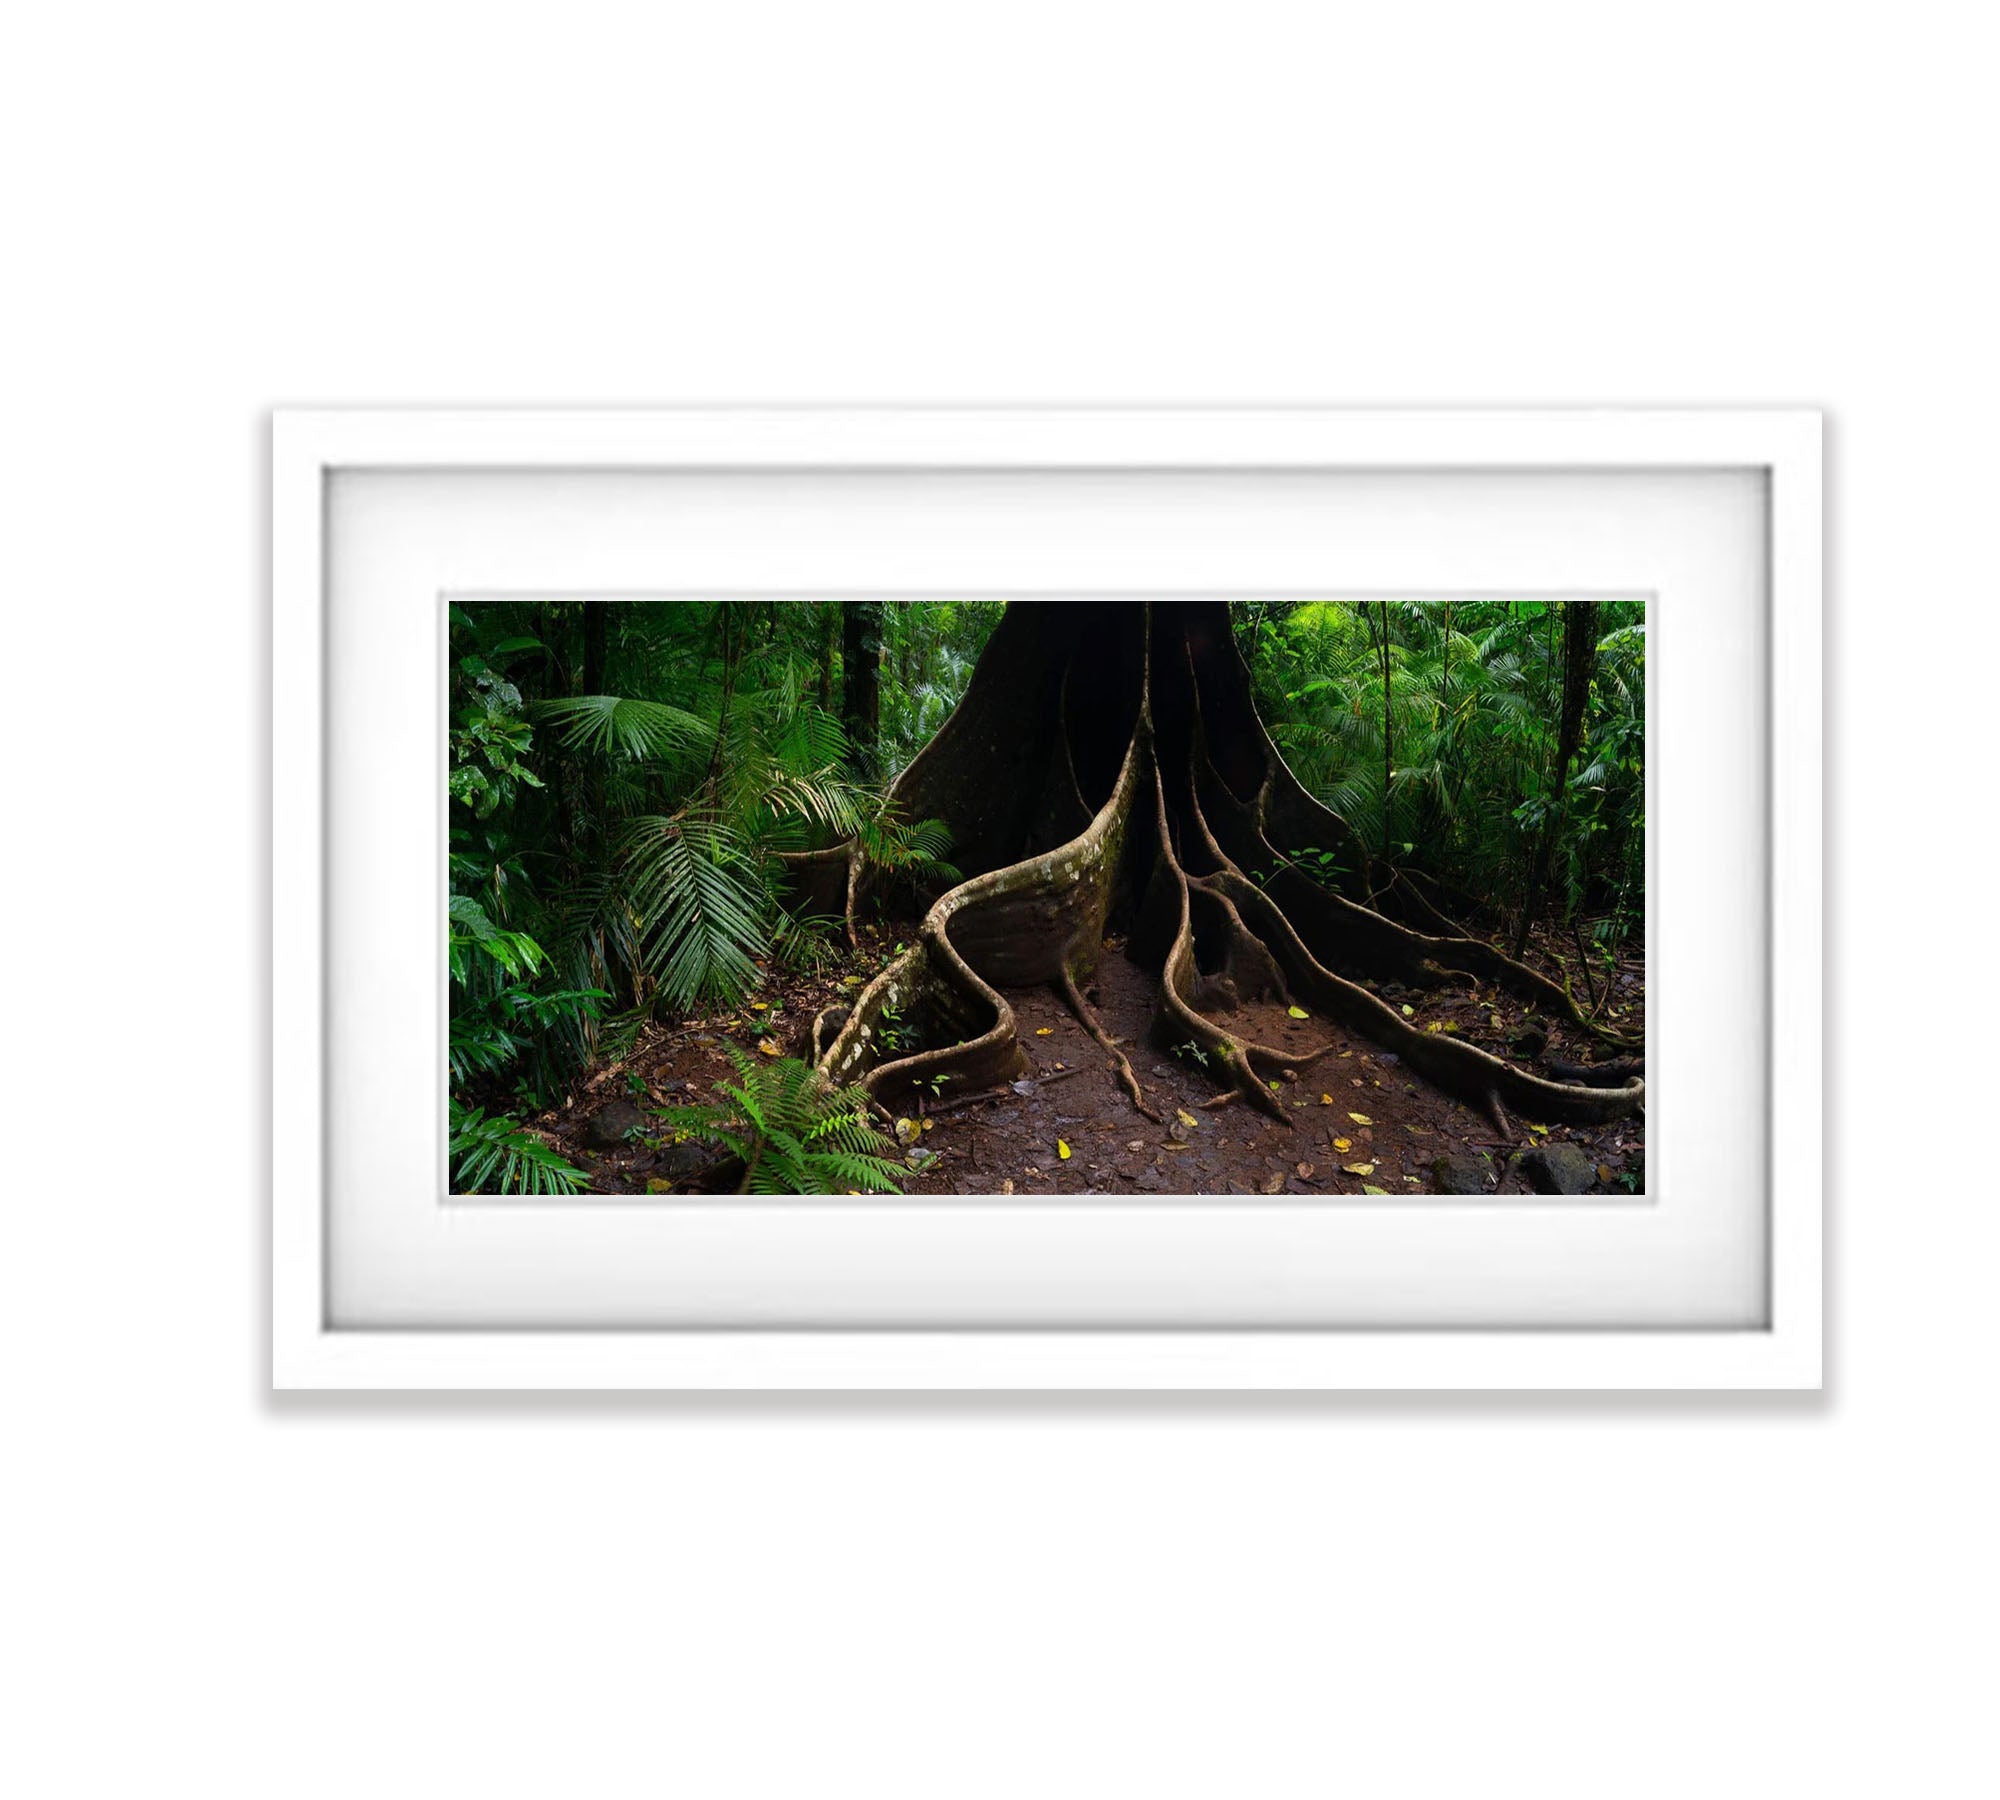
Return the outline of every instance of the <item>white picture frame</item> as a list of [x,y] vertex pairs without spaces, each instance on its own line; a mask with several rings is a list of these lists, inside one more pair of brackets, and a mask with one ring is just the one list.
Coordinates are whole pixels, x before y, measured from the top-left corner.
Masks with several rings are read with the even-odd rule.
[[[1812,1388],[1821,1380],[1820,866],[1820,417],[1806,411],[1397,413],[1301,411],[278,412],[273,419],[274,866],[273,1382],[283,1388],[1046,1390]],[[1494,1230],[1467,1209],[1427,1220],[1431,1259],[1384,1263],[1399,1273],[1338,1323],[1303,1324],[1259,1273],[1329,1230],[1323,1210],[1124,1208],[1095,1251],[1107,1270],[1175,1241],[1151,1300],[1095,1315],[941,1307],[941,1316],[831,1308],[805,1325],[777,1305],[729,1307],[730,1284],[800,1248],[836,1265],[842,1230],[915,1278],[939,1246],[939,1211],[877,1206],[863,1219],[799,1207],[685,1227],[660,1249],[684,1273],[712,1251],[716,1305],[640,1325],[645,1308],[567,1306],[554,1284],[627,1257],[617,1237],[642,1227],[598,1209],[535,1213],[531,1262],[548,1291],[492,1315],[415,1279],[427,1257],[458,1257],[477,1282],[484,1234],[523,1231],[527,1208],[433,1217],[371,1178],[342,1200],[380,1213],[343,1237],[328,1176],[329,1094],[356,1061],[353,989],[329,984],[330,934],[343,928],[342,857],[329,854],[346,764],[368,761],[353,732],[334,733],[329,684],[351,660],[349,592],[335,575],[347,496],[425,474],[461,489],[451,504],[493,507],[481,483],[614,505],[622,483],[807,495],[825,544],[856,540],[858,568],[880,564],[877,503],[909,509],[912,479],[976,510],[980,494],[1037,493],[1036,575],[1079,594],[1158,589],[1160,563],[1136,527],[1196,490],[1219,498],[1181,547],[1200,584],[1267,589],[1241,522],[1247,505],[1274,524],[1315,503],[1313,482],[1456,487],[1508,533],[1505,496],[1518,478],[1542,484],[1553,510],[1523,518],[1588,524],[1608,492],[1695,491],[1718,473],[1755,497],[1759,529],[1754,608],[1734,590],[1709,610],[1761,645],[1748,732],[1761,774],[1735,845],[1762,842],[1758,909],[1704,883],[1698,849],[1667,850],[1666,926],[1705,892],[1741,944],[1761,952],[1758,1043],[1739,1053],[1760,1088],[1739,1158],[1761,1197],[1753,1250],[1758,1304],[1638,1313],[1634,1325],[1554,1296],[1545,1322],[1517,1309],[1503,1327],[1460,1324],[1417,1294],[1452,1233]],[[545,588],[584,568],[457,528],[445,561],[416,559],[379,585],[399,630],[426,631],[442,588]],[[644,547],[583,576],[597,592],[740,589],[826,587],[767,547],[732,578],[731,537],[717,524],[693,569],[654,567]],[[1040,1233],[1085,1231],[1033,1208],[948,1212],[971,1255],[1003,1269]],[[1398,581],[1389,540],[1364,576],[1325,567],[1328,585],[1434,589],[1436,558]],[[364,1030],[415,1038],[433,1030],[431,991],[421,982]],[[386,1299],[358,1305],[350,1266],[332,1251],[366,1240]],[[1634,586],[1609,529],[1578,587]],[[1542,1221],[1557,1265],[1587,1254],[1575,1217]],[[1245,1282],[1226,1307],[1201,1305],[1201,1281],[1227,1282],[1238,1238]],[[1666,1219],[1696,1216],[1712,1184],[1655,1197]],[[934,561],[915,572],[968,590],[1009,586]],[[400,752],[393,769],[428,781],[437,768]],[[1704,1238],[1681,1258],[1691,1280],[1704,1273]],[[1597,1235],[1651,1230],[1629,1212]],[[1521,566],[1559,570],[1556,544]],[[1698,733],[1682,728],[1678,742],[1693,770]],[[550,541],[570,527],[552,499]]]

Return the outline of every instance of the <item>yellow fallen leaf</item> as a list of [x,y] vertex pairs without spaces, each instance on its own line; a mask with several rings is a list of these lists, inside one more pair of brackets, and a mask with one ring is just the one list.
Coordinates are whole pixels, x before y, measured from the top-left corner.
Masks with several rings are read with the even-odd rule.
[[905,1145],[913,1143],[920,1135],[921,1128],[916,1120],[906,1117],[898,1117],[894,1123],[894,1131],[898,1142]]
[[760,1053],[766,1056],[775,1058],[782,1055],[782,1047],[774,1038],[766,1037],[759,1040],[757,1047]]
[[756,1011],[763,1011],[768,1010],[768,1003],[759,1001],[750,1003],[751,1010]]
[[927,1118],[921,1122],[921,1129],[926,1132],[931,1131],[934,1127],[934,1121]]
[[1057,1142],[1057,1149],[1060,1160],[1070,1160],[1072,1154],[1071,1149],[1067,1142],[1059,1138]]
[[1436,1021],[1428,1022],[1425,1028],[1428,1033],[1439,1033],[1442,1029],[1442,1025]]
[[1345,1059],[1350,1057],[1354,1054],[1351,1049],[1345,1049],[1339,1052],[1339,1059]]
[[1402,1004],[1401,1011],[1405,1017],[1414,1017],[1414,1008],[1408,1004]]
[[1329,1106],[1333,1104],[1333,1099],[1331,1095],[1327,1093],[1322,1093],[1320,1097],[1320,1104]]
[[1311,1017],[1306,1010],[1296,1006],[1290,1006],[1287,1010],[1290,1017],[1295,1019],[1304,1020]]
[[1338,1152],[1345,1153],[1352,1149],[1352,1140],[1345,1137],[1335,1137],[1332,1141],[1334,1147]]
[[1035,1029],[1034,1035],[1041,1036],[1045,1036],[1052,1035],[1053,1028],[1044,1027]]
[[1379,1187],[1364,1182],[1363,1187],[1364,1194],[1379,1195],[1387,1197],[1388,1191]]
[[1196,1116],[1184,1109],[1177,1109],[1175,1116],[1178,1121],[1190,1129],[1199,1128],[1200,1122]]
[[1357,1124],[1366,1126],[1373,1125],[1373,1120],[1369,1116],[1356,1112],[1349,1111],[1348,1115],[1351,1120]]
[[1343,1172],[1357,1176],[1366,1176],[1374,1172],[1375,1166],[1373,1162],[1343,1165]]

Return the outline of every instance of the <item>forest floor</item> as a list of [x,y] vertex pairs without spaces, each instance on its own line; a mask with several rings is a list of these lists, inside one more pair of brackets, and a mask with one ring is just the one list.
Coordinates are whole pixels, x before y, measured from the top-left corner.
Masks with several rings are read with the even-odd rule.
[[[1593,1193],[1629,1195],[1645,1189],[1644,1116],[1577,1128],[1515,1120],[1504,1138],[1494,1118],[1444,1094],[1365,1038],[1272,1001],[1250,1004],[1228,1017],[1231,1029],[1254,1041],[1299,1051],[1299,1069],[1274,1089],[1286,1124],[1240,1102],[1215,1105],[1222,1088],[1206,1069],[1149,1041],[1157,979],[1110,942],[1088,991],[1107,1032],[1125,1047],[1157,1124],[1136,1110],[1110,1059],[1051,989],[1009,991],[1031,1068],[1021,1080],[981,1095],[918,1095],[901,1107],[919,1164],[904,1184],[910,1194],[1352,1196],[1528,1193],[1531,1175],[1520,1159],[1543,1145],[1573,1143]],[[693,1146],[661,1147],[643,1138],[646,1105],[712,1101],[717,1083],[735,1079],[724,1044],[751,1049],[763,1038],[804,1057],[812,1018],[821,1007],[848,1000],[890,957],[894,928],[863,927],[861,950],[812,975],[770,974],[756,1001],[734,1010],[644,1027],[628,1055],[582,1076],[561,1103],[529,1121],[606,1193],[686,1191],[702,1163]],[[1425,1025],[1506,1054],[1509,1037],[1533,1028],[1517,999],[1491,989],[1413,991],[1391,982],[1366,984]],[[1644,958],[1636,948],[1614,977],[1606,1014],[1636,1037],[1645,1015]],[[1579,1063],[1596,1059],[1583,1033],[1548,1024],[1548,1053]],[[1538,943],[1530,959],[1559,975],[1562,966]]]

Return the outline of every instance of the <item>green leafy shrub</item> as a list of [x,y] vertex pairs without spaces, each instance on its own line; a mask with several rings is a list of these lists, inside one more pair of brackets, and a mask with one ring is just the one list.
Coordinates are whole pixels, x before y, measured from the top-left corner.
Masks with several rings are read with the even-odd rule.
[[760,1063],[734,1045],[726,1046],[739,1082],[720,1085],[725,1104],[654,1108],[655,1115],[673,1132],[719,1141],[743,1161],[744,1171],[737,1193],[770,1195],[884,1191],[899,1192],[903,1168],[889,1157],[894,1144],[870,1122],[866,1092],[857,1087],[835,1089],[808,1064],[789,1058]]
[[589,1177],[509,1118],[466,1107],[453,1099],[450,1109],[449,1159],[452,1190],[457,1193],[507,1193],[566,1195],[583,1191]]

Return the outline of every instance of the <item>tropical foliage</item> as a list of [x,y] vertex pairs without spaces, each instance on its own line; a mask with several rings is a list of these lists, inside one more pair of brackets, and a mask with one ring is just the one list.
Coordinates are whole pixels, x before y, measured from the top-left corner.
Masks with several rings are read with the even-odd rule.
[[871,1123],[866,1094],[857,1087],[835,1089],[808,1064],[789,1058],[761,1065],[733,1044],[726,1048],[739,1080],[720,1086],[724,1104],[659,1107],[655,1114],[669,1130],[720,1142],[743,1164],[743,1172],[736,1191],[747,1194],[789,1194],[899,1192],[903,1168],[889,1157],[895,1145]]
[[[449,904],[451,1164],[459,1190],[567,1193],[586,1179],[524,1124],[586,1066],[623,1053],[645,1023],[739,1005],[776,973],[815,966],[832,955],[844,922],[788,908],[785,857],[852,842],[876,870],[876,891],[892,906],[956,875],[942,823],[898,816],[884,804],[886,786],[950,714],[1002,609],[998,602],[466,602],[450,609]],[[1541,921],[1558,944],[1603,967],[1644,923],[1645,615],[1641,603],[1386,601],[1242,603],[1234,614],[1261,715],[1299,778],[1356,828],[1370,856],[1434,878],[1448,905],[1495,933]],[[742,1069],[725,1108],[699,1128],[743,1156],[752,1192],[802,1182],[866,1190],[890,1185],[864,1115],[785,1062]],[[1335,886],[1351,876],[1330,848],[1304,854],[1306,872]],[[1573,753],[1564,757],[1564,694],[1583,698]]]
[[951,709],[1001,608],[996,604],[881,607],[879,713],[858,742],[838,711],[840,605],[508,602],[456,604],[451,610],[450,869],[447,944],[452,996],[449,1048],[454,1186],[546,1193],[577,1174],[519,1125],[592,1058],[617,1051],[647,1018],[740,1001],[774,967],[808,966],[824,956],[836,919],[801,917],[783,905],[783,855],[855,841],[893,890],[909,878],[953,878],[949,833],[935,820],[904,820],[882,804],[886,783]]
[[1567,603],[1526,600],[1249,604],[1238,610],[1238,639],[1254,674],[1260,710],[1295,773],[1359,832],[1370,854],[1447,882],[1464,911],[1511,916],[1524,905],[1539,839],[1553,819],[1551,916],[1564,927],[1587,917],[1594,958],[1607,955],[1644,922],[1645,609],[1641,602],[1603,603],[1594,612],[1592,672],[1581,746],[1565,771],[1558,756]]

